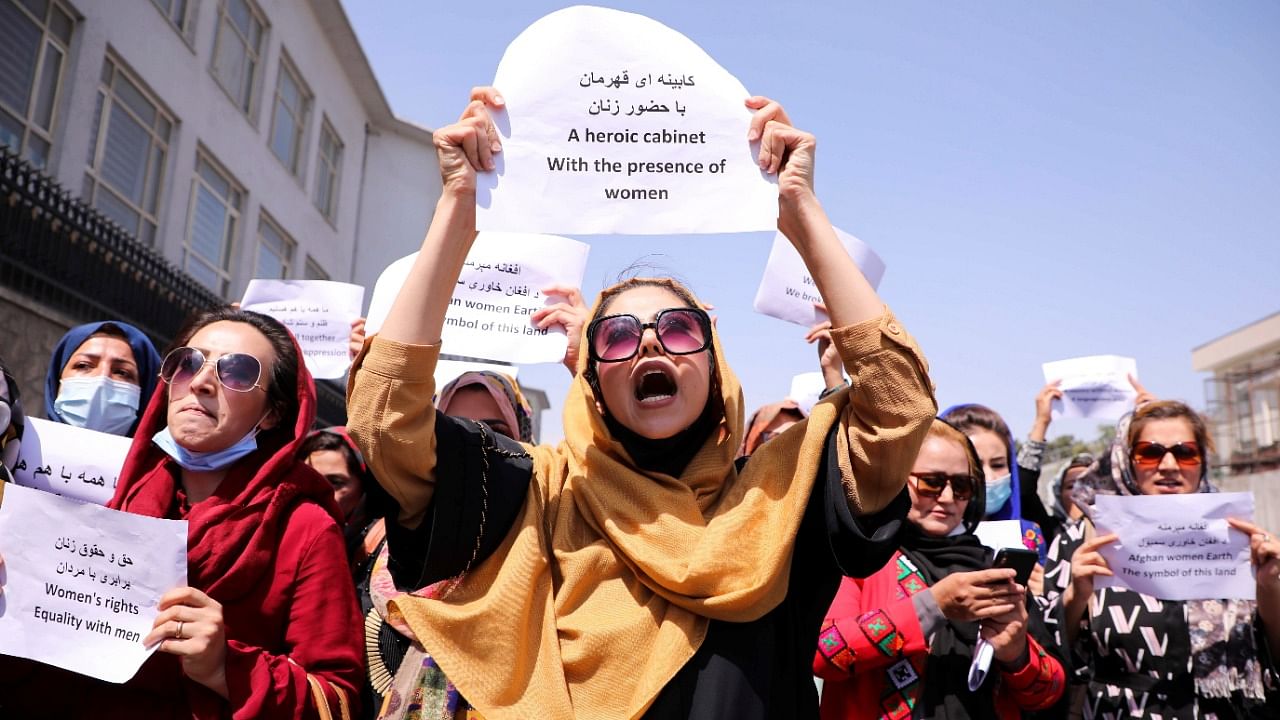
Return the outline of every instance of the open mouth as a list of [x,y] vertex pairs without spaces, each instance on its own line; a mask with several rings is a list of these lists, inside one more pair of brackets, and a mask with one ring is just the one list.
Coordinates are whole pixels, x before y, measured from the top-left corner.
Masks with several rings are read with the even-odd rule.
[[658,403],[671,398],[677,394],[677,386],[673,377],[661,369],[655,368],[646,371],[641,375],[636,385],[635,392],[636,400],[642,404]]
[[1173,478],[1166,479],[1160,479],[1155,482],[1156,487],[1163,492],[1175,492],[1181,490],[1184,484],[1181,479]]

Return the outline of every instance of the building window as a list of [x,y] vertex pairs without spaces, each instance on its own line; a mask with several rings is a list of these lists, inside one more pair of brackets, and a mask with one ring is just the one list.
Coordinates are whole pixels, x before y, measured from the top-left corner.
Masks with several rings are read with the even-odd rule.
[[314,204],[331,223],[336,221],[338,193],[343,150],[343,146],[336,133],[326,119],[321,128],[314,195]]
[[294,251],[296,244],[283,230],[263,212],[259,221],[258,237],[258,246],[254,277],[265,279],[283,279],[289,277]]
[[104,63],[93,122],[83,199],[144,243],[154,246],[159,204],[173,119],[148,92],[109,57]]
[[5,145],[36,167],[43,169],[48,166],[57,101],[74,21],[61,4],[47,0],[0,0],[0,145]]
[[188,44],[192,43],[197,0],[151,0],[154,4]]
[[299,174],[304,134],[312,101],[311,95],[291,62],[282,54],[274,103],[270,146],[276,156],[294,176]]
[[305,279],[310,280],[330,280],[330,277],[316,261],[308,255],[305,267]]
[[184,270],[219,295],[225,296],[230,280],[230,261],[234,239],[243,205],[244,192],[237,182],[213,163],[209,157],[202,153],[198,157],[195,177],[193,181],[192,198],[184,256]]
[[220,5],[211,72],[245,115],[252,115],[254,107],[253,99],[255,82],[259,66],[266,24],[259,10],[247,0],[224,0]]

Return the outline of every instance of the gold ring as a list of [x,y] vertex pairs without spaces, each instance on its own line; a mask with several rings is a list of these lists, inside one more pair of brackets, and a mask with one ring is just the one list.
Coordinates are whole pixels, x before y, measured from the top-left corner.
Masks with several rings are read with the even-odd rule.
[[184,622],[180,620],[178,622],[177,630],[175,635],[175,639],[184,639],[182,632]]

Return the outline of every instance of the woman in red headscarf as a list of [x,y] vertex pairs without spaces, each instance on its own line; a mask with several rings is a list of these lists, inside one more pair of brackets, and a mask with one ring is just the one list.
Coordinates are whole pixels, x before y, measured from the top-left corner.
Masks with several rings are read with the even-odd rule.
[[255,313],[223,308],[200,313],[182,332],[160,368],[164,389],[153,397],[140,424],[110,507],[133,513],[188,521],[188,586],[171,590],[160,599],[160,612],[144,644],[158,644],[157,651],[128,683],[115,685],[30,662],[5,659],[0,665],[0,714],[6,717],[185,718],[271,719],[347,715],[364,671],[359,637],[351,630],[358,622],[332,490],[317,473],[295,456],[315,417],[315,389],[293,337],[276,321]]

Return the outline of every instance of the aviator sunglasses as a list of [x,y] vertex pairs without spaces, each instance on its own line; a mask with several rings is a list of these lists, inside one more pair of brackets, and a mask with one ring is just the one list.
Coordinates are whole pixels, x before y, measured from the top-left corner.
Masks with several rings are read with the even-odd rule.
[[709,347],[711,339],[710,317],[703,310],[694,308],[672,308],[659,311],[651,323],[642,323],[635,315],[625,314],[611,315],[596,319],[589,326],[587,336],[590,356],[595,362],[613,363],[629,360],[638,353],[645,329],[653,329],[662,348],[669,355],[686,355],[701,352]]
[[[243,393],[258,388],[266,389],[259,384],[261,378],[262,368],[260,361],[252,355],[241,353],[228,353],[217,358],[215,362],[215,373],[220,384],[229,390]],[[161,364],[160,378],[168,384],[187,383],[200,372],[206,361],[206,356],[198,349],[191,347],[179,347],[168,353]]]
[[1153,468],[1159,466],[1166,454],[1172,453],[1178,465],[1182,467],[1194,467],[1201,464],[1201,453],[1197,442],[1180,442],[1169,447],[1149,441],[1140,441],[1135,444],[1132,451],[1132,458],[1136,466],[1147,468]]
[[951,486],[954,499],[958,501],[969,500],[973,495],[975,484],[975,480],[971,475],[961,474],[950,475],[942,472],[932,472],[918,473],[912,472],[908,475],[915,479],[915,486],[918,494],[925,497],[934,498],[939,497],[949,483]]

